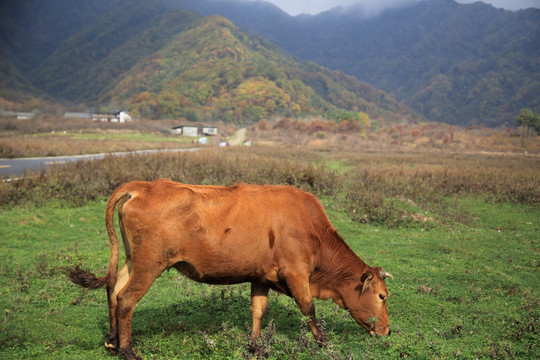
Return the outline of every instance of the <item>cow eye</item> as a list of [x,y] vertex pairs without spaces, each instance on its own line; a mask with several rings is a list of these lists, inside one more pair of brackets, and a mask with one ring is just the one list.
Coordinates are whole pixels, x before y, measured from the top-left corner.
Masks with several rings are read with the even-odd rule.
[[379,294],[379,298],[383,301],[386,301],[386,296],[383,294]]

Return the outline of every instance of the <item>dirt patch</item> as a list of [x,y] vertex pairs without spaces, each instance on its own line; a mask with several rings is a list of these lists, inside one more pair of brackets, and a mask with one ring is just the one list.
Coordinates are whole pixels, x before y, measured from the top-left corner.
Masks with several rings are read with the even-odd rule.
[[229,145],[232,146],[243,145],[245,141],[246,137],[247,129],[245,128],[239,128],[231,138],[229,141]]

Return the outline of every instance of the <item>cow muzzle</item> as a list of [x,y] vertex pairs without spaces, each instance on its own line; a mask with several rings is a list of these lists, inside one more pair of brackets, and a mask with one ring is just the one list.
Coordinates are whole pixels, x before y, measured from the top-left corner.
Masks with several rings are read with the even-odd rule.
[[389,336],[391,334],[391,330],[390,325],[386,326],[380,326],[378,327],[380,331],[379,332],[375,332],[375,335],[382,336]]
[[357,323],[367,330],[370,335],[372,336],[376,335],[375,330],[375,324],[373,323],[370,324],[358,319],[356,319]]
[[389,325],[388,326],[384,326],[382,325],[378,326],[374,323],[371,324],[360,321],[359,324],[367,330],[371,337],[372,336],[389,336],[391,333],[391,329]]

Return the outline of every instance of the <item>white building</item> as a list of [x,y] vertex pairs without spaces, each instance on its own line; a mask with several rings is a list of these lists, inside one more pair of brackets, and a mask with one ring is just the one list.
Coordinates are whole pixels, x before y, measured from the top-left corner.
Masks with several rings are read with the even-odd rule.
[[123,110],[113,114],[93,114],[92,116],[92,120],[94,121],[109,122],[113,122],[124,123],[130,121],[132,121],[132,117],[125,111],[124,112]]
[[87,119],[91,118],[91,114],[90,113],[76,112],[65,112],[64,115],[65,118],[72,118]]
[[213,136],[218,134],[218,128],[213,126],[209,126],[200,124],[193,125],[182,125],[176,126],[170,129],[171,133],[173,134],[196,137],[197,136]]
[[[118,121],[117,122],[123,123],[125,122],[132,121],[132,117],[125,111],[121,111],[117,113],[116,113],[114,119]],[[114,123],[114,120],[113,121]]]
[[34,117],[34,113],[23,112],[9,111],[2,111],[1,110],[0,115],[4,117],[10,117],[18,119],[16,120],[21,120],[30,119]]

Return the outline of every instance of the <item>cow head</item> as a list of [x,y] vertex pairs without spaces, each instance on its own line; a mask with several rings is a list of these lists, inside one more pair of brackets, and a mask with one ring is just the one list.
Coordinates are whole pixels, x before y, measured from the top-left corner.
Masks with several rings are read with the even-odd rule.
[[368,268],[361,274],[359,279],[344,285],[341,290],[341,296],[344,304],[354,319],[372,335],[390,335],[390,328],[388,311],[387,306],[388,291],[384,279],[394,277],[379,267]]

